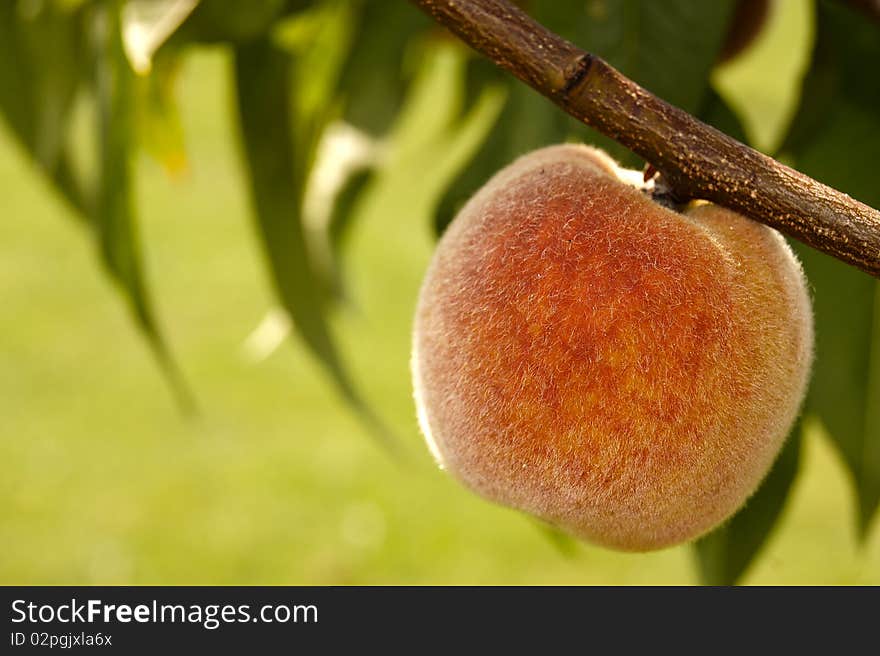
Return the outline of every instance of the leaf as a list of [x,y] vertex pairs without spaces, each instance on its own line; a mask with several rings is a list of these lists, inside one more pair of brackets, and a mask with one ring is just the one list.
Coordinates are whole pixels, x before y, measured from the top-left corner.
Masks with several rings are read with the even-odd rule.
[[[0,3],[0,109],[19,141],[75,211],[74,215],[88,221],[95,232],[104,264],[127,298],[138,323],[145,334],[182,406],[187,409],[193,408],[192,399],[159,332],[147,294],[141,268],[136,226],[130,201],[130,71],[122,53],[119,23],[115,5],[97,6],[48,2],[37,4],[34,13],[22,13],[23,3]],[[86,80],[97,98],[99,170],[93,197],[87,198],[67,151],[67,136],[72,108],[76,95]]]
[[234,48],[235,86],[244,160],[259,236],[266,255],[275,289],[281,303],[290,316],[295,329],[308,347],[319,359],[332,378],[341,394],[366,422],[373,432],[388,443],[387,432],[361,399],[341,361],[328,326],[320,279],[306,237],[302,209],[305,186],[313,156],[315,137],[298,132],[294,88],[295,58],[266,37]]
[[187,410],[193,410],[193,400],[172,358],[158,327],[146,286],[141,259],[141,249],[132,198],[133,116],[132,100],[133,74],[123,51],[118,11],[111,4],[95,8],[94,18],[95,77],[93,81],[98,125],[98,179],[91,219],[100,247],[102,259],[109,273],[125,294],[136,319],[173,388],[182,407]]
[[200,0],[199,4],[188,16],[171,40],[180,42],[225,43],[236,44],[263,37],[269,33],[275,22],[285,11],[299,10],[308,3],[304,0]]
[[[350,0],[346,3],[351,29],[348,52],[335,71],[338,76],[335,92],[347,130],[364,132],[373,137],[386,134],[393,124],[402,106],[416,63],[427,49],[425,35],[436,29],[432,21],[421,12],[403,2],[377,2],[373,0]],[[353,211],[378,167],[374,160],[351,169],[331,201],[329,216],[322,224],[323,231],[316,235],[317,247],[326,253],[324,271],[325,286],[334,300],[342,300],[345,296],[341,243],[355,216]]]
[[147,75],[151,70],[154,56],[156,52],[181,25],[197,6],[199,0],[127,0],[122,9],[122,29],[124,49],[133,69],[140,75]]
[[[551,3],[537,3],[535,14],[539,21],[584,49],[603,58],[625,75],[666,101],[694,114],[699,109],[709,91],[709,74],[722,48],[735,6],[734,0],[722,0],[714,2],[694,2],[690,0],[665,0],[661,2],[643,2],[636,0],[593,0],[587,3],[577,0],[565,0]],[[604,149],[626,166],[641,166],[641,159],[609,138],[570,119],[577,137]]]
[[344,0],[325,0],[314,8],[279,23],[273,35],[273,44],[294,54],[291,60],[291,73],[296,83],[296,93],[291,95],[289,101],[292,105],[293,136],[302,165],[302,177],[306,179],[314,161],[319,141],[330,120],[339,114],[341,102],[337,94],[337,86],[344,60],[350,49],[351,37],[350,31],[351,13],[349,4]]
[[353,171],[338,192],[331,217],[329,221],[329,231],[334,251],[338,254],[350,229],[350,221],[353,208],[363,192],[373,181],[376,176],[376,168],[371,166],[364,166]]
[[170,177],[177,177],[185,173],[188,167],[183,131],[175,91],[175,86],[181,63],[179,52],[166,50],[157,55],[151,62],[150,73],[136,77],[134,84],[136,125],[139,145],[162,165]]
[[757,554],[766,542],[784,507],[789,493],[798,471],[802,433],[802,425],[799,420],[793,428],[785,445],[769,473],[755,493],[729,521],[694,543],[694,549],[702,583],[706,585],[734,585],[740,580]]
[[354,21],[354,31],[351,53],[342,72],[341,85],[345,92],[345,120],[375,135],[384,133],[391,125],[403,100],[407,85],[407,65],[411,59],[412,46],[434,25],[429,18],[406,2],[385,2],[374,0],[359,0],[351,4],[357,5]]
[[[806,410],[820,418],[840,452],[853,481],[858,503],[858,529],[863,537],[880,502],[880,302],[877,280],[832,258],[804,246],[796,246],[813,289],[817,346],[813,377]],[[812,65],[805,82],[801,105],[783,149],[800,170],[875,207],[880,207],[880,192],[876,172],[880,125],[880,77],[865,72],[880,63],[880,28],[847,9],[825,1],[819,4],[817,42]]]
[[668,102],[693,113],[702,102],[708,86],[709,73],[722,47],[735,4],[733,0],[710,2],[694,2],[690,0],[665,0],[661,2],[644,2],[629,0],[558,0],[551,3],[536,3],[534,15],[539,21],[584,49],[603,58],[624,74]]
[[46,176],[51,180],[65,199],[81,217],[86,210],[84,194],[67,152],[67,135],[72,106],[86,67],[85,12],[74,9],[59,8],[53,3],[38,4],[36,12],[24,13],[19,2],[0,3],[0,111],[15,135]]
[[[332,249],[329,223],[308,212],[309,193],[318,190],[325,181],[315,176],[319,147],[327,135],[330,122],[340,115],[342,106],[339,87],[339,81],[344,63],[350,51],[352,35],[353,4],[347,0],[323,0],[307,11],[301,12],[279,22],[273,34],[274,43],[293,54],[293,75],[296,82],[296,92],[291,99],[295,152],[300,160],[304,184],[303,198],[300,202],[306,233],[307,245],[311,252],[323,299],[330,302],[341,300],[343,293],[339,259],[335,257]],[[324,162],[332,167],[344,170],[346,162],[341,158],[334,162]],[[331,213],[334,198],[328,200]]]
[[[580,0],[559,0],[551,3],[534,3],[533,16],[544,25],[588,51],[603,57],[625,74],[666,100],[692,112],[696,111],[710,92],[708,75],[722,45],[734,2],[696,3],[684,0],[657,3],[616,0],[584,2]],[[632,153],[610,139],[583,125],[510,75],[481,58],[475,58],[468,73],[471,99],[487,84],[503,84],[508,90],[508,101],[500,117],[476,156],[457,176],[438,205],[435,216],[435,230],[440,235],[464,202],[493,174],[518,156],[536,148],[570,139],[587,142],[602,148],[626,165],[638,165],[639,159]]]
[[327,227],[330,252],[333,264],[330,268],[332,277],[331,281],[334,291],[334,295],[341,298],[345,296],[342,256],[345,241],[351,230],[353,218],[356,214],[355,210],[360,199],[376,178],[377,170],[374,166],[365,166],[352,171],[335,196]]
[[748,12],[759,12],[769,10],[763,25],[752,23],[757,15],[735,26],[733,33],[739,31],[746,35],[752,30],[758,29],[755,40],[738,58],[717,65],[712,73],[712,84],[721,96],[725,98],[743,122],[748,135],[747,143],[768,154],[775,154],[786,135],[799,101],[803,79],[812,57],[815,32],[815,13],[813,0],[798,2],[741,1],[738,6]]

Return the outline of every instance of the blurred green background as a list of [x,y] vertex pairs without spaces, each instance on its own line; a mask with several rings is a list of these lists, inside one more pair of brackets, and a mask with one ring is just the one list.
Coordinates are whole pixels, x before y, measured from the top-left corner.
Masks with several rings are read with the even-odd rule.
[[[392,134],[384,143],[384,166],[357,207],[344,267],[349,299],[334,318],[334,330],[365,396],[404,441],[406,457],[397,462],[378,446],[333,390],[323,369],[298,342],[289,340],[255,359],[245,343],[275,306],[249,219],[247,197],[235,143],[227,50],[205,47],[188,56],[178,87],[189,161],[187,173],[172,180],[153,160],[139,160],[136,194],[150,278],[162,323],[201,408],[197,417],[182,416],[142,339],[94,261],[91,237],[80,228],[5,128],[0,131],[0,254],[0,583],[35,584],[580,584],[684,584],[698,582],[692,553],[686,546],[648,554],[621,554],[585,545],[558,544],[526,516],[482,502],[435,468],[420,440],[412,406],[408,366],[410,325],[417,289],[434,245],[431,213],[440,193],[478,140],[481,116],[463,129],[449,127],[462,99],[462,50],[443,46],[423,61]],[[808,425],[800,473],[781,520],[744,583],[880,584],[880,529],[857,544],[851,486],[841,460],[817,423]],[[807,56],[791,43],[809,38],[809,19],[796,1],[748,56],[714,76],[715,86],[733,106],[739,99],[752,108],[745,125],[756,142],[770,149],[795,108],[792,93]]]

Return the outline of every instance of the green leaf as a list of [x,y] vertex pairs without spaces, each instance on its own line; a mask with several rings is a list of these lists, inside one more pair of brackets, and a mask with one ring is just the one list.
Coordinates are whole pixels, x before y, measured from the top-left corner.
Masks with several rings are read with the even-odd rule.
[[352,0],[358,8],[354,22],[353,44],[342,74],[341,86],[345,91],[345,119],[358,127],[375,135],[384,133],[391,125],[403,101],[411,68],[413,47],[428,30],[434,28],[432,21],[422,12],[405,2],[386,2],[374,0]]
[[96,103],[98,162],[98,176],[91,219],[100,247],[102,259],[109,273],[126,296],[135,317],[173,388],[182,407],[189,410],[193,409],[193,400],[172,358],[158,327],[144,278],[138,229],[132,201],[132,168],[134,151],[133,106],[133,74],[123,50],[118,10],[111,4],[95,7],[93,31],[96,67],[93,87]]
[[270,32],[276,20],[287,11],[298,10],[307,3],[303,0],[200,0],[199,4],[188,16],[172,39],[176,42],[229,43],[236,44],[264,37]]
[[734,585],[739,581],[768,538],[782,511],[799,467],[799,459],[802,436],[802,428],[800,420],[795,425],[773,467],[756,492],[730,520],[696,542],[694,548],[701,580],[704,585]]
[[[333,2],[337,0],[198,0],[199,4],[169,39],[172,44],[177,45],[188,43],[211,43],[242,44],[268,36],[272,31],[278,21],[284,17],[327,2]],[[363,0],[343,0],[347,4]],[[157,0],[142,0],[148,3]],[[167,2],[172,0],[161,0]]]
[[199,0],[127,0],[122,8],[122,29],[124,50],[134,70],[139,74],[144,75],[150,72],[155,53],[183,23],[198,5]]
[[302,210],[305,186],[313,157],[315,136],[303,134],[297,111],[298,103],[294,94],[296,65],[293,55],[266,38],[235,47],[235,85],[244,160],[255,214],[257,230],[266,256],[276,293],[301,338],[326,368],[343,396],[367,423],[374,433],[387,441],[387,432],[358,394],[339,356],[327,323],[325,300],[321,292],[321,283],[306,236]]
[[[340,96],[339,82],[344,63],[350,52],[354,6],[349,0],[322,0],[308,10],[279,21],[272,34],[273,42],[293,55],[292,73],[296,84],[296,92],[290,100],[292,107],[294,147],[304,181],[304,195],[301,202],[307,242],[310,249],[323,298],[328,301],[339,301],[343,295],[340,260],[333,255],[329,223],[307,212],[307,191],[324,182],[313,177],[319,148],[332,121],[340,116],[343,102]],[[335,162],[338,167],[344,167],[344,162]]]
[[800,0],[796,2],[757,2],[749,0],[738,5],[748,12],[760,11],[761,3],[767,11],[767,20],[759,27],[753,23],[754,15],[738,25],[734,31],[746,35],[757,27],[759,31],[754,41],[740,56],[716,66],[711,77],[713,86],[742,120],[748,135],[747,143],[768,154],[775,154],[786,135],[799,101],[803,79],[812,57],[815,33],[815,0]]
[[[806,410],[820,418],[840,452],[852,478],[858,502],[858,528],[863,537],[880,502],[880,303],[877,280],[806,246],[796,246],[813,289],[817,354]],[[801,171],[874,207],[880,207],[880,187],[877,183],[876,166],[880,128],[880,76],[865,73],[880,62],[880,28],[847,8],[824,2],[819,4],[817,42],[811,69],[805,81],[802,104],[783,149]]]
[[[123,55],[118,11],[115,4],[93,5],[49,2],[32,4],[33,12],[24,12],[27,3],[0,3],[0,110],[22,145],[75,211],[73,215],[88,221],[95,233],[105,267],[124,294],[184,409],[193,408],[191,397],[160,334],[147,293],[140,260],[140,249],[130,195],[131,82],[132,74]],[[67,136],[73,103],[84,82],[88,82],[97,102],[99,173],[91,197],[86,196],[68,153]]]
[[136,77],[134,85],[136,126],[139,146],[157,160],[171,177],[177,177],[186,172],[188,165],[182,125],[175,90],[175,85],[181,64],[181,58],[178,52],[166,50],[151,60],[150,73]]
[[646,2],[639,0],[558,0],[551,3],[536,3],[534,14],[539,21],[584,49],[603,58],[618,70],[663,99],[690,112],[695,112],[702,102],[708,86],[709,73],[722,47],[735,4],[733,0],[694,2],[690,0],[665,0],[661,2]]
[[[734,0],[721,0],[713,2],[694,2],[690,0],[665,0],[661,2],[646,2],[639,0],[595,0],[585,3],[578,0],[564,0],[551,3],[536,3],[535,15],[538,20],[584,49],[603,58],[625,75],[666,101],[694,114],[700,108],[709,91],[709,75],[723,45],[735,5]],[[572,120],[572,133],[579,139],[603,148],[625,165],[634,167],[642,165],[640,158],[607,137]]]
[[291,104],[293,137],[298,157],[302,163],[302,178],[306,180],[314,160],[319,142],[328,123],[341,113],[341,101],[338,97],[338,83],[344,61],[350,49],[351,39],[350,26],[352,14],[347,0],[326,0],[309,11],[301,13],[278,24],[272,36],[273,45],[291,53],[290,73],[296,84],[296,93],[288,96]]
[[371,165],[353,170],[337,193],[333,201],[333,205],[327,228],[330,248],[333,264],[331,268],[331,283],[336,297],[345,297],[344,287],[343,252],[345,241],[351,229],[357,206],[364,193],[370,186],[376,177],[377,169]]
[[121,20],[124,52],[137,75],[134,84],[136,128],[139,145],[160,163],[171,177],[177,177],[187,170],[187,162],[183,134],[174,88],[181,62],[180,46],[175,40],[171,47],[163,47],[177,32],[199,4],[200,0],[126,0],[122,7]]
[[86,204],[80,181],[73,168],[67,150],[67,136],[71,109],[86,68],[87,52],[85,32],[85,12],[74,8],[65,9],[53,3],[44,3],[31,12],[23,12],[24,3],[0,2],[0,111],[15,135],[37,164],[79,216],[83,216]]

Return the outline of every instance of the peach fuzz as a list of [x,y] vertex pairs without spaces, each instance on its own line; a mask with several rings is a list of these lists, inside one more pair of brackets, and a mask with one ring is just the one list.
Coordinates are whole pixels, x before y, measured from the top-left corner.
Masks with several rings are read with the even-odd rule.
[[697,538],[728,518],[747,500],[769,470],[796,417],[807,387],[813,347],[812,310],[801,267],[783,238],[773,230],[725,208],[694,202],[681,213],[665,208],[629,181],[641,174],[620,169],[604,152],[581,145],[558,145],[527,154],[495,175],[461,210],[438,245],[421,290],[415,320],[412,366],[419,422],[435,458],[452,475],[484,498],[532,514],[592,543],[629,551],[657,549]]

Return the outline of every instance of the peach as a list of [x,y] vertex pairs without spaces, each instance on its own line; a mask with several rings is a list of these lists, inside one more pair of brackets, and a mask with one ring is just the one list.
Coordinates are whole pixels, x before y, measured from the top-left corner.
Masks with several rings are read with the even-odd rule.
[[415,322],[412,366],[419,423],[436,458],[453,476],[486,499],[530,513],[587,541],[621,550],[640,551],[660,548],[697,538],[725,520],[743,504],[765,476],[795,420],[807,386],[813,347],[812,313],[802,268],[779,233],[725,208],[700,201],[679,212],[663,207],[631,180],[642,175],[621,169],[602,151],[579,145],[558,145],[529,153],[495,175],[462,209],[440,241],[420,292]]

